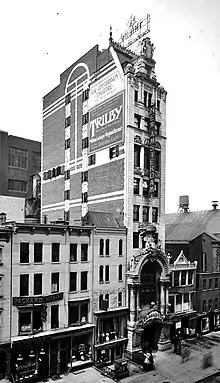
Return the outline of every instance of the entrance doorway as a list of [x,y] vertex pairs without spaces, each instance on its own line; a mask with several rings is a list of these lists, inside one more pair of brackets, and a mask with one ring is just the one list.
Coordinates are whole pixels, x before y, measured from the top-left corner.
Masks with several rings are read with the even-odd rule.
[[143,353],[146,353],[152,350],[156,351],[158,348],[158,343],[161,331],[162,326],[161,323],[154,321],[149,324],[147,324],[143,331],[141,344]]

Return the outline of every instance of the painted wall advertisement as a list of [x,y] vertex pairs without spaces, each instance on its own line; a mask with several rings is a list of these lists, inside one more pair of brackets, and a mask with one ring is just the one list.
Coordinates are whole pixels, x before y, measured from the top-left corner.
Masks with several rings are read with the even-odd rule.
[[123,140],[124,118],[124,106],[123,93],[120,94],[90,111],[89,124],[89,129],[90,145],[89,149],[91,153],[92,152],[97,150],[119,142]]
[[93,85],[91,85],[91,87],[89,95],[89,109],[91,109],[95,106],[101,103],[102,103],[111,97],[112,97],[123,90],[124,88],[124,84],[122,80],[118,70],[116,69],[115,69],[105,76],[100,80],[99,80]]

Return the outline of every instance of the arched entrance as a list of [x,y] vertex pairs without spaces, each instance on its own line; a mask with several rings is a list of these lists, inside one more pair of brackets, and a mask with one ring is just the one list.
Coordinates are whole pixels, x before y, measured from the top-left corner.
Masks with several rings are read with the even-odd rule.
[[158,348],[158,342],[159,340],[162,327],[162,322],[155,319],[153,319],[150,323],[146,324],[146,325],[142,334],[141,343],[141,347],[143,352],[146,353],[150,351],[151,350],[156,351]]

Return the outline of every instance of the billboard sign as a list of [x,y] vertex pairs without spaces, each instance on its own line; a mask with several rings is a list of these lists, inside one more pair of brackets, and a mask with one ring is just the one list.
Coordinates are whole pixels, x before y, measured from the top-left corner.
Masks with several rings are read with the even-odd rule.
[[124,96],[122,92],[120,94],[114,97],[90,111],[89,124],[89,134],[90,140],[89,151],[91,152],[108,147],[108,146],[119,142],[123,140],[124,118]]
[[151,105],[150,112],[150,137],[149,141],[150,151],[150,177],[149,192],[149,196],[152,196],[152,198],[155,194],[155,105]]
[[121,76],[118,70],[119,69],[115,69],[101,79],[97,81],[92,85],[91,86],[89,94],[89,109],[91,109],[107,100],[123,90],[124,88],[124,84]]
[[131,49],[132,45],[138,41],[144,38],[150,31],[150,16],[148,13],[146,16],[138,21],[137,21],[135,16],[131,15],[127,24],[127,28],[125,32],[121,35],[119,40],[118,41],[119,44],[126,48],[127,48]]

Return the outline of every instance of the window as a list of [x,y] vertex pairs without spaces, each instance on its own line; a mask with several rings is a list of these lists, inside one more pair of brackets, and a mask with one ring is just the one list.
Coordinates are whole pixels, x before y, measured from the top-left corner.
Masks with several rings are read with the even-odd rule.
[[141,121],[142,117],[138,114],[134,114],[134,125],[138,127],[140,130],[141,126]]
[[155,191],[154,195],[155,197],[159,197],[159,182],[155,182]]
[[105,250],[105,255],[108,256],[109,256],[110,252],[110,240],[108,239],[106,239],[105,244],[106,245]]
[[64,221],[69,222],[70,216],[70,212],[68,211],[64,211]]
[[109,308],[109,294],[105,294],[105,299],[107,303],[107,308]]
[[88,244],[81,244],[81,262],[87,262],[88,260]]
[[181,275],[181,285],[186,285],[186,271],[182,270]]
[[56,177],[56,169],[54,167],[52,170],[52,177]]
[[9,160],[8,165],[10,166],[19,168],[23,169],[27,169],[28,163],[28,151],[24,149],[21,149],[13,147],[9,147]]
[[83,125],[88,123],[89,121],[89,113],[88,112],[82,116],[82,123]]
[[87,203],[88,199],[88,193],[86,192],[84,193],[82,193],[82,203]]
[[119,145],[117,145],[111,148],[109,148],[109,157],[110,159],[115,158],[119,156]]
[[99,252],[100,256],[103,256],[104,254],[104,241],[105,240],[101,239],[100,240]]
[[160,158],[161,154],[160,151],[156,150],[155,151],[155,171],[159,172],[160,170]]
[[206,279],[204,279],[203,282],[203,290],[206,290],[207,286],[206,283]]
[[103,294],[100,294],[99,297],[99,309],[102,310]]
[[69,149],[70,147],[70,138],[69,138],[65,140],[65,150]]
[[65,119],[65,128],[69,126],[70,126],[71,122],[71,116],[70,116],[66,118]]
[[123,255],[123,241],[121,238],[119,241],[119,254],[120,256]]
[[42,274],[34,274],[34,295],[42,295]]
[[218,298],[215,298],[214,301],[214,309],[218,309]]
[[149,182],[148,180],[143,180],[143,196],[147,197],[148,196]]
[[64,174],[64,179],[66,180],[70,179],[70,170],[66,170]]
[[137,102],[138,102],[138,90],[134,90],[134,101]]
[[94,153],[92,156],[91,154],[88,158],[88,164],[89,166],[95,164],[96,162],[96,156]]
[[150,92],[148,95],[148,107],[150,108],[151,107],[152,95]]
[[174,271],[174,287],[179,286],[179,272],[178,271]]
[[193,275],[194,273],[191,269],[188,273],[188,285],[189,285],[193,284]]
[[42,263],[42,254],[43,244],[41,243],[34,243],[34,263]]
[[109,282],[109,265],[108,265],[106,266],[105,267],[105,282]]
[[32,310],[23,310],[19,311],[19,334],[29,334],[38,332],[42,330],[42,327],[41,310],[40,308],[36,308]]
[[70,262],[77,262],[77,243],[71,243],[70,246]]
[[82,150],[88,148],[89,144],[88,137],[86,137],[82,139]]
[[133,221],[138,222],[139,220],[139,210],[140,206],[138,205],[134,205],[133,208]]
[[29,243],[27,242],[21,242],[20,245],[20,263],[29,263]]
[[140,167],[140,153],[141,147],[138,145],[134,145],[134,166]]
[[54,272],[56,273],[52,273],[51,276],[51,293],[55,293],[59,292],[59,272]]
[[27,182],[25,181],[20,180],[8,179],[8,190],[11,191],[27,192]]
[[52,262],[59,262],[59,255],[60,247],[60,243],[52,243]]
[[143,222],[149,222],[149,206],[143,206]]
[[133,248],[139,248],[139,233],[137,232],[133,232]]
[[208,309],[211,310],[212,310],[212,299],[209,299],[208,302]]
[[184,293],[184,303],[189,303],[189,293]]
[[159,137],[160,134],[160,130],[161,124],[157,122],[155,124],[156,133]]
[[70,272],[70,292],[74,292],[77,291],[77,272]]
[[71,95],[69,92],[65,97],[65,105],[66,105],[71,102]]
[[204,253],[202,253],[202,272],[206,272],[207,270],[207,255],[204,251]]
[[81,178],[82,183],[85,182],[89,181],[88,180],[88,171],[84,171],[86,172],[82,172],[82,180]]
[[176,311],[182,311],[182,295],[181,294],[177,294],[176,297]]
[[102,264],[99,268],[99,283],[103,283],[104,281],[103,271],[103,267]]
[[88,100],[89,96],[89,90],[87,89],[83,91],[82,96],[82,100],[83,102],[87,100]]
[[134,178],[133,185],[133,193],[135,194],[139,194],[139,191],[140,179],[136,178]]
[[169,311],[170,313],[174,313],[174,296],[172,295],[171,297],[169,294]]
[[212,279],[209,279],[209,290],[213,289],[212,288]]
[[218,287],[218,278],[215,278],[215,289],[219,288]]
[[29,274],[21,274],[20,277],[20,296],[29,296]]
[[160,111],[160,100],[157,100],[157,111]]
[[123,275],[123,270],[122,265],[119,265],[118,272],[118,280],[121,281],[123,280],[123,276],[122,273]]
[[202,307],[203,312],[206,312],[206,300],[203,300],[203,309]]
[[70,198],[70,190],[65,190],[64,193],[64,200],[69,200]]
[[3,265],[3,246],[2,248],[0,244],[0,266]]
[[144,106],[147,107],[147,91],[144,91]]
[[83,302],[78,303],[73,303],[69,304],[69,326],[78,324],[82,323],[82,324],[87,322],[88,320],[88,302]]
[[144,169],[149,169],[150,167],[150,152],[149,148],[146,148],[145,146],[144,151]]
[[59,305],[52,305],[51,308],[51,329],[56,328],[60,327],[59,326]]
[[118,295],[118,307],[121,307],[122,305],[122,292],[119,292]]
[[152,223],[157,223],[158,221],[158,208],[157,207],[153,207],[152,210]]
[[87,276],[88,272],[86,271],[82,271],[81,274],[81,291],[86,290],[87,290]]

